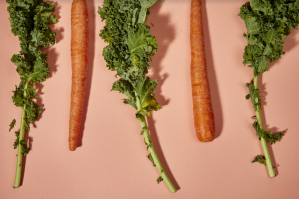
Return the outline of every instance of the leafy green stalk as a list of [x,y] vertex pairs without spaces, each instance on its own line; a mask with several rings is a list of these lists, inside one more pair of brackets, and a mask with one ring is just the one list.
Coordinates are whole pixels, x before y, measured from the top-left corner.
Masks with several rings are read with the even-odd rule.
[[[22,108],[22,112],[21,123],[20,131],[18,135],[17,136],[17,143],[15,143],[17,148],[18,148],[17,161],[16,173],[15,178],[14,187],[16,188],[20,186],[21,182],[22,168],[23,152],[23,148],[21,143],[20,140],[24,140],[25,129],[26,115],[26,110],[27,106],[25,104]],[[25,92],[25,96],[26,98],[26,94]],[[26,152],[28,153],[28,152],[30,149]]]
[[[14,143],[14,148],[18,148],[16,173],[14,187],[16,188],[20,186],[22,173],[22,159],[30,150],[25,140],[24,141],[25,132],[30,130],[30,124],[37,121],[41,113],[41,106],[35,103],[32,99],[39,97],[35,94],[36,90],[33,85],[45,81],[47,77],[50,73],[50,69],[47,63],[47,53],[41,52],[40,47],[48,48],[50,44],[54,46],[56,33],[52,31],[48,24],[52,24],[57,22],[57,17],[52,13],[56,7],[52,3],[41,0],[25,0],[21,1],[9,0],[5,0],[9,5],[7,9],[10,15],[9,19],[11,24],[11,30],[13,34],[19,38],[21,50],[19,54],[13,55],[11,61],[17,66],[16,70],[20,76],[20,82],[13,94],[12,98],[15,105],[22,108],[22,113],[20,131],[16,131],[15,134],[17,138]],[[10,126],[10,130],[14,127],[15,121],[13,121]]]
[[[267,145],[266,140],[264,137],[265,136],[260,136],[260,139],[264,156],[265,162],[266,168],[267,166],[268,173],[270,178],[272,178],[276,176],[275,171],[274,171],[271,159]],[[256,117],[258,126],[263,132],[263,125],[261,116],[260,107],[255,107]],[[254,76],[254,88],[257,89],[258,89],[258,76]],[[255,106],[260,106],[258,105],[257,105]]]
[[104,0],[103,8],[99,7],[99,13],[102,19],[106,24],[101,31],[100,35],[109,45],[104,48],[103,55],[107,63],[108,70],[116,71],[116,76],[120,79],[113,83],[112,90],[125,94],[127,98],[122,101],[132,106],[136,111],[135,117],[141,122],[142,130],[145,142],[150,153],[148,158],[158,169],[161,176],[157,179],[158,183],[164,181],[172,193],[176,190],[163,168],[152,144],[145,117],[150,115],[152,111],[161,109],[155,98],[154,91],[158,83],[157,80],[151,80],[146,75],[150,66],[151,58],[157,51],[157,40],[151,35],[150,28],[146,23],[149,13],[149,8],[159,0]]
[[258,76],[269,70],[269,63],[274,62],[279,59],[285,53],[283,50],[283,46],[286,36],[290,34],[292,28],[298,29],[299,19],[299,1],[275,0],[250,0],[250,2],[244,4],[240,9],[239,16],[244,20],[247,32],[242,35],[247,39],[248,44],[245,48],[243,56],[244,59],[243,64],[253,69],[253,77],[254,75],[253,84],[248,82],[245,86],[249,89],[249,93],[246,97],[246,99],[251,99],[256,115],[256,120],[253,124],[256,134],[261,142],[264,155],[264,157],[256,156],[253,162],[258,162],[267,166],[269,177],[275,177],[275,174],[267,145],[267,140],[273,145],[276,141],[280,141],[285,132],[283,132],[272,134],[268,131],[263,131],[263,124],[261,116],[261,98],[258,86]]
[[141,122],[141,126],[143,130],[144,139],[147,146],[148,146],[147,148],[150,153],[148,157],[152,161],[154,166],[156,166],[161,176],[157,179],[157,181],[158,183],[162,181],[164,181],[172,193],[176,192],[176,188],[175,187],[169,178],[162,165],[157,155],[151,140],[147,126],[146,122],[144,117],[142,117]]

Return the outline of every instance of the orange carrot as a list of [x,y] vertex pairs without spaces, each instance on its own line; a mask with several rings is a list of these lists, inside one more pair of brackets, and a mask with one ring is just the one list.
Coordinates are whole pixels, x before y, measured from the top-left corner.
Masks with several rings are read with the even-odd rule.
[[201,0],[191,0],[190,31],[191,57],[191,78],[192,88],[193,108],[194,122],[197,136],[200,142],[206,142],[214,140],[215,130],[215,124],[211,98],[208,79],[207,72],[207,66],[205,53],[204,38],[203,34],[202,13],[202,7]]
[[70,116],[69,129],[69,149],[73,152],[76,148],[80,130],[83,112],[84,107],[85,93],[87,71],[88,55],[87,51],[88,45],[88,15],[86,1],[84,0],[73,0],[71,11],[71,49],[72,71],[72,77],[71,100]]

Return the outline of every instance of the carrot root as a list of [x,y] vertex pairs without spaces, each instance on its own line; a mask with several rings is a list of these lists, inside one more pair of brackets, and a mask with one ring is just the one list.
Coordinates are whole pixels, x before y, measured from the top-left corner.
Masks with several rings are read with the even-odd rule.
[[197,138],[202,142],[208,142],[213,140],[215,135],[215,123],[213,110],[208,79],[207,72],[207,64],[206,60],[204,40],[202,18],[202,7],[201,0],[191,0],[190,31],[191,57],[191,78],[192,90],[193,106],[194,122]]
[[71,49],[72,71],[72,77],[71,100],[70,114],[69,133],[69,148],[72,152],[76,149],[79,136],[84,108],[85,93],[87,72],[88,55],[87,51],[88,45],[88,17],[86,1],[84,0],[73,0],[71,12]]

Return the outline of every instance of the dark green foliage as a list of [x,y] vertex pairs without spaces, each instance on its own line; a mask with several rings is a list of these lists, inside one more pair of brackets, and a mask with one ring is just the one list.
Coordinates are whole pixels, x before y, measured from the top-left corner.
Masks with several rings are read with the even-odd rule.
[[[264,156],[257,155],[253,161],[252,162],[252,163],[257,162],[266,166],[266,161]],[[273,169],[277,167],[272,166],[273,168]]]
[[260,127],[256,121],[255,123],[254,121],[253,126],[256,131],[256,135],[260,138],[258,139],[261,139],[261,137],[265,138],[266,141],[270,141],[271,145],[276,143],[276,141],[280,141],[282,137],[284,134],[284,132],[277,133],[275,134],[271,134],[270,131],[265,131],[261,128]]
[[10,127],[9,130],[10,133],[11,129],[13,129],[16,122],[16,120],[14,118],[9,126]]
[[[273,134],[268,131],[263,130],[260,111],[261,107],[261,99],[260,92],[258,88],[258,76],[269,70],[269,64],[278,60],[285,53],[283,50],[283,44],[293,28],[298,29],[299,19],[299,0],[250,0],[250,1],[241,6],[239,16],[244,20],[247,32],[242,35],[247,39],[248,44],[245,48],[243,56],[243,64],[252,68],[254,75],[254,83],[247,83],[246,86],[249,90],[249,94],[246,96],[246,100],[250,98],[258,117],[254,117],[255,121],[253,126],[259,139],[263,138],[273,144],[277,141],[280,141],[285,132]],[[257,155],[253,162],[257,162],[266,165],[266,160],[271,159],[267,153],[266,158]],[[269,164],[273,164],[269,160]]]
[[31,149],[31,148],[28,147],[26,141],[24,140],[20,140],[20,135],[19,131],[16,131],[15,133],[16,139],[13,146],[14,146],[14,150],[15,149],[18,147],[19,143],[22,149],[22,152],[23,156],[27,155]]
[[252,163],[256,162],[260,162],[258,163],[262,164],[266,166],[266,161],[264,157],[264,156],[257,155],[253,161],[252,162]]
[[105,20],[106,25],[101,31],[100,35],[109,45],[103,49],[103,55],[107,63],[107,67],[111,70],[116,71],[118,76],[122,77],[129,73],[131,75],[137,76],[146,74],[150,65],[151,58],[155,53],[157,49],[156,40],[150,33],[150,27],[141,23],[136,23],[140,12],[141,6],[140,2],[135,0],[105,0],[102,9],[100,6],[98,12],[103,20]]
[[240,10],[239,16],[244,20],[248,33],[244,35],[248,42],[243,56],[244,60],[244,65],[248,64],[248,66],[252,68],[255,76],[259,75],[268,70],[269,66],[269,62],[273,62],[279,59],[284,54],[283,47],[284,41],[286,40],[286,36],[290,34],[292,28],[298,28],[299,18],[299,1],[297,1],[290,3],[286,0],[252,0],[242,6]]
[[163,181],[163,178],[160,176],[157,180],[157,182],[158,184]]
[[153,93],[157,85],[157,80],[150,80],[146,75],[150,66],[151,57],[156,53],[158,48],[156,39],[151,35],[149,26],[145,25],[149,9],[158,0],[147,0],[143,1],[129,0],[104,0],[103,8],[99,7],[98,12],[106,24],[101,31],[100,35],[109,45],[104,48],[103,55],[107,63],[107,67],[111,70],[117,72],[116,76],[122,78],[113,84],[112,90],[118,91],[126,95],[128,98],[123,100],[124,103],[130,105],[137,110],[136,117],[138,119],[150,115],[152,110],[158,110],[161,108],[158,104]]
[[[119,80],[115,81],[111,90],[123,93],[127,98],[122,100],[124,103],[132,106],[136,111],[136,118],[142,122],[145,122],[145,117],[150,115],[152,111],[161,109],[155,98],[154,91],[158,83],[157,80],[152,80],[146,76],[152,60],[152,56],[157,52],[158,47],[156,39],[151,35],[150,28],[146,23],[150,7],[159,0],[104,0],[103,7],[99,7],[98,12],[105,23],[105,27],[101,30],[100,37],[109,44],[102,50],[105,61],[106,59],[108,69],[112,71],[116,71],[115,77],[119,77]],[[145,135],[144,143],[147,145],[147,150],[154,151],[153,146],[146,126],[143,126],[141,133]],[[156,166],[153,156],[150,153],[147,158]],[[158,183],[162,181],[162,176],[157,179]]]
[[31,148],[28,147],[26,142],[24,141],[26,140],[22,140],[21,139],[20,144],[22,148],[22,152],[23,156],[27,155],[31,149]]
[[13,147],[14,145],[14,149],[16,149],[18,147],[19,141],[19,131],[15,131],[16,140],[15,141]]
[[[21,50],[19,54],[12,55],[11,61],[17,66],[16,70],[20,76],[20,82],[13,93],[12,99],[15,105],[22,108],[25,113],[25,121],[23,121],[24,128],[29,131],[30,127],[30,123],[36,122],[41,113],[41,107],[32,100],[33,98],[37,98],[36,89],[31,85],[45,81],[47,77],[50,73],[50,69],[47,63],[47,53],[41,52],[40,47],[48,47],[55,44],[55,39],[56,33],[52,31],[48,24],[52,24],[57,22],[57,17],[52,13],[56,7],[51,3],[42,1],[44,0],[5,0],[9,5],[7,9],[10,16],[9,18],[11,26],[12,33],[19,38]],[[16,147],[19,142],[23,150],[23,154],[26,155],[30,149],[24,140],[19,140],[19,133],[16,133],[17,139],[14,145]]]

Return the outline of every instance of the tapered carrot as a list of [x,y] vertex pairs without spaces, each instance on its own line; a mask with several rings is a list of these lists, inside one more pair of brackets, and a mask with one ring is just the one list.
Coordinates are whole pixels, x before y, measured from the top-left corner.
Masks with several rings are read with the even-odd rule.
[[206,142],[214,140],[215,130],[215,124],[209,85],[207,73],[207,65],[205,51],[203,30],[202,17],[202,7],[201,0],[191,0],[190,30],[191,57],[191,76],[192,90],[193,106],[194,122],[197,136],[200,142]]
[[83,112],[84,106],[87,71],[88,55],[87,51],[88,45],[88,15],[86,1],[84,0],[73,0],[71,11],[71,50],[72,72],[72,77],[71,100],[70,116],[69,129],[69,149],[73,152],[76,148],[80,130]]

